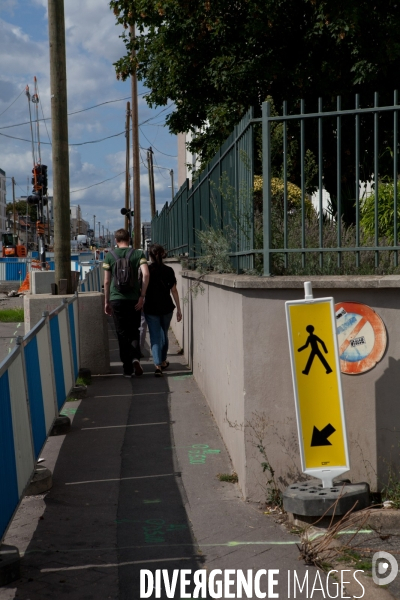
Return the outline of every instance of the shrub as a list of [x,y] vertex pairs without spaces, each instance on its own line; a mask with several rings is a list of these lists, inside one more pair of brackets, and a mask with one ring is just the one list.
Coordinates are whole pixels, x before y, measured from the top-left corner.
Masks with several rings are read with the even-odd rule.
[[[394,242],[394,182],[379,182],[378,189],[378,224],[379,228],[378,232],[380,237],[385,237],[390,245]],[[375,195],[372,191],[363,201],[361,205],[361,225],[366,233],[374,238],[375,226]],[[397,206],[398,228],[398,233],[400,229],[400,186],[397,182],[398,208]]]

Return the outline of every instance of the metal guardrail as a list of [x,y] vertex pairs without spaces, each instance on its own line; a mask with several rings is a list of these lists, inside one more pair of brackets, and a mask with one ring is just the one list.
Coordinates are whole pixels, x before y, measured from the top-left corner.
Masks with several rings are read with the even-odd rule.
[[77,294],[70,300],[64,300],[60,306],[50,313],[45,312],[42,319],[23,337],[17,338],[17,345],[11,353],[0,365],[0,469],[2,484],[0,491],[0,541],[4,536],[22,497],[33,476],[36,463],[56,418],[77,378],[79,368],[78,305]]
[[102,263],[87,262],[89,263],[82,263],[81,267],[82,271],[82,278],[79,282],[78,287],[78,292],[101,292],[103,284],[104,278],[104,271],[102,267]]

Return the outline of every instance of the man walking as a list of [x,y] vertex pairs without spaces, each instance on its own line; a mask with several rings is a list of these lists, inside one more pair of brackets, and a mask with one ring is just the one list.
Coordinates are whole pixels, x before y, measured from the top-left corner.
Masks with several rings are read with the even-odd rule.
[[[115,232],[117,248],[107,253],[103,263],[104,275],[105,313],[113,317],[119,345],[120,358],[123,365],[123,377],[131,377],[133,373],[137,376],[144,374],[140,363],[139,329],[141,318],[141,313],[149,280],[149,271],[144,253],[140,250],[129,249],[129,233],[124,229],[120,229]],[[142,274],[142,289],[140,290],[137,274],[140,267]]]

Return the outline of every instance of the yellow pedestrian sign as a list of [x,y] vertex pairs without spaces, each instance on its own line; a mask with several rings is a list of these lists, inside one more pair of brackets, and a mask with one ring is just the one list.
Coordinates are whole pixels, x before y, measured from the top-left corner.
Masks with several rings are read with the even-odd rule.
[[331,487],[333,478],[350,469],[349,462],[341,383],[341,377],[333,298],[313,299],[310,285],[307,281],[305,300],[291,301],[286,302],[286,312],[299,439],[302,468],[305,473],[321,478],[325,487]]

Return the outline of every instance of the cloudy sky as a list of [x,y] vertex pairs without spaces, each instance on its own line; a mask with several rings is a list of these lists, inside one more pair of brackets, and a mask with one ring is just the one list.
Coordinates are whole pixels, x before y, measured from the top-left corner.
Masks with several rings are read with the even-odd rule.
[[[125,138],[124,134],[96,143],[86,143],[123,132],[125,127],[126,102],[130,99],[130,81],[124,82],[117,81],[113,63],[124,54],[125,48],[119,37],[122,29],[115,25],[115,20],[106,0],[65,0],[68,100],[70,157],[70,173],[71,205],[80,205],[84,218],[93,224],[93,216],[112,231],[124,225],[119,210],[124,205],[125,183]],[[37,76],[40,97],[39,118],[50,117],[49,49],[48,38],[47,0],[0,0],[0,168],[6,171],[7,178],[13,176],[17,182],[16,192],[18,196],[27,194],[27,176],[31,177],[32,155],[28,100],[24,90],[27,84],[33,94],[34,76]],[[177,174],[177,141],[163,125],[166,115],[172,110],[172,106],[149,109],[143,97],[145,89],[139,82],[139,105],[140,141],[142,159],[147,165],[145,149],[152,145],[154,152],[156,201],[158,210],[171,198],[170,168]],[[40,137],[42,145],[42,163],[49,165],[49,193],[52,193],[51,121],[47,120],[40,123]],[[148,170],[141,164],[141,203],[142,221],[150,219],[148,180]],[[11,179],[7,179],[7,202],[12,200]],[[113,177],[110,181],[94,185]],[[34,116],[35,106],[31,103]]]

